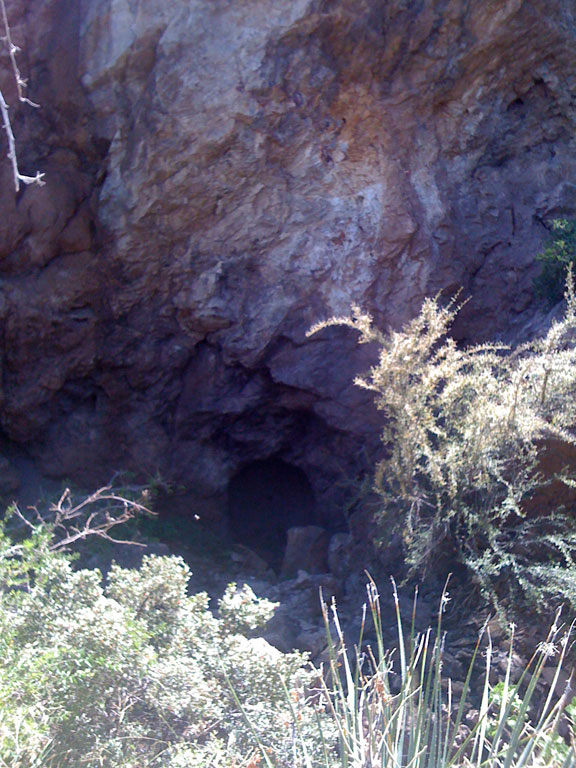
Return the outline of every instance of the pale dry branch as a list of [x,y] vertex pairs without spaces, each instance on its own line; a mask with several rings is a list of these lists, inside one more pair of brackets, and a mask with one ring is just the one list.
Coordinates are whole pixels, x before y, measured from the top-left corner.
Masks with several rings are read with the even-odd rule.
[[27,81],[21,75],[16,58],[16,54],[20,49],[13,43],[5,4],[5,0],[0,0],[0,7],[2,14],[2,18],[5,34],[4,39],[7,45],[17,88],[18,97],[20,102],[26,103],[33,107],[37,108],[40,106],[24,96],[24,89],[27,85]]
[[[0,89],[0,110],[2,114],[3,125],[8,141],[8,151],[7,156],[11,164],[15,189],[18,193],[21,184],[28,185],[32,184],[45,185],[44,173],[37,172],[33,177],[21,173],[18,164],[15,139],[10,120],[8,103]],[[4,35],[3,39],[7,46],[19,101],[35,108],[40,106],[25,96],[24,92],[27,82],[21,75],[16,58],[16,53],[20,50],[12,41],[6,8],[5,0],[0,0],[0,7],[4,29]]]
[[54,539],[50,546],[51,551],[60,551],[79,541],[83,540],[90,536],[97,536],[117,544],[131,544],[137,546],[147,546],[140,542],[119,539],[110,534],[111,529],[132,519],[138,514],[154,514],[151,510],[139,502],[113,492],[109,486],[104,486],[77,503],[72,500],[70,489],[66,489],[57,502],[50,506],[47,515],[42,515],[35,506],[30,508],[35,520],[30,520],[16,505],[13,509],[14,515],[24,525],[35,532],[43,524],[49,524],[54,532]]

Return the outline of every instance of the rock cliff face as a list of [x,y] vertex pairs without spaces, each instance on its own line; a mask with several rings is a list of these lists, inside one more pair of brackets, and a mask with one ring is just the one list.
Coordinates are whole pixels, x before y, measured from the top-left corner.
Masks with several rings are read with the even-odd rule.
[[[357,347],[353,333],[335,329],[306,341],[304,333],[313,322],[361,303],[384,325],[397,325],[415,313],[423,297],[442,289],[472,294],[458,332],[471,339],[518,331],[532,319],[534,262],[549,217],[576,212],[576,20],[571,0],[199,0],[31,0],[26,5],[10,0],[8,11],[32,98],[42,104],[40,110],[13,109],[22,169],[46,171],[47,186],[13,194],[7,161],[0,164],[3,215],[0,223],[2,427],[6,439],[35,455],[44,473],[95,482],[121,467],[165,475],[212,499],[223,499],[229,479],[249,461],[280,460],[304,469],[315,490],[321,518],[342,494],[334,480],[357,473],[362,463],[360,447],[377,445],[378,418],[365,396],[350,385],[353,374],[368,365],[371,351]],[[0,82],[14,104],[5,57]]]

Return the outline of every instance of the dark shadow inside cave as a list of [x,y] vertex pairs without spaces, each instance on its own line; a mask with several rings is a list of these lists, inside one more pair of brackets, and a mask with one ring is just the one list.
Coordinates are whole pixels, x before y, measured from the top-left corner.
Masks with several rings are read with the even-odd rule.
[[228,511],[231,534],[234,540],[250,548],[264,559],[276,570],[280,568],[286,543],[286,531],[293,526],[307,526],[315,523],[315,501],[313,489],[304,471],[277,458],[250,462],[230,480],[228,488]]

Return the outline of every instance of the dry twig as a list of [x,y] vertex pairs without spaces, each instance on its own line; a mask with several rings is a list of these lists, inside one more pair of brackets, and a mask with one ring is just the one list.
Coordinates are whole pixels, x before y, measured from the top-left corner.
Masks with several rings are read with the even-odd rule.
[[[13,177],[16,193],[20,188],[20,184],[30,185],[35,183],[41,186],[45,184],[44,173],[36,172],[35,176],[28,176],[21,173],[19,169],[16,148],[15,139],[10,120],[8,104],[0,88],[0,111],[2,115],[4,129],[6,133],[8,142],[8,151],[7,156],[12,165]],[[5,0],[0,0],[0,8],[4,30],[3,39],[7,46],[19,101],[37,109],[39,105],[27,98],[24,94],[24,90],[27,85],[27,81],[21,75],[16,58],[19,48],[13,43],[6,9]]]
[[53,527],[55,539],[50,546],[50,551],[61,551],[77,541],[83,540],[90,536],[97,536],[118,544],[130,544],[144,547],[144,543],[118,539],[108,533],[111,529],[132,519],[139,513],[155,514],[140,502],[121,496],[113,491],[107,486],[99,489],[77,504],[72,499],[70,489],[66,489],[57,502],[51,505],[47,516],[41,514],[36,507],[31,508],[37,520],[31,521],[16,505],[13,510],[15,515],[25,526],[35,532],[40,525],[48,523]]

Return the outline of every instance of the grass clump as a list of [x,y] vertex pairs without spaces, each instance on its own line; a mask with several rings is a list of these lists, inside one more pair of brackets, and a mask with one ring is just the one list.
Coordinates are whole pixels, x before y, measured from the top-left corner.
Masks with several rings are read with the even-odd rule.
[[[567,739],[557,733],[572,696],[570,685],[556,694],[570,641],[571,628],[562,628],[556,623],[523,670],[514,675],[513,633],[501,681],[493,686],[489,682],[494,670],[494,649],[488,632],[484,629],[471,653],[471,660],[464,682],[457,689],[443,674],[446,638],[442,628],[442,615],[448,601],[448,594],[443,592],[436,628],[421,634],[415,633],[413,624],[406,630],[399,609],[395,586],[398,641],[395,655],[386,649],[383,642],[383,618],[376,586],[372,581],[368,586],[368,614],[375,638],[373,647],[364,645],[363,633],[368,623],[365,612],[358,644],[352,647],[345,639],[335,606],[324,606],[324,615],[329,642],[328,670],[315,706],[327,714],[337,733],[336,745],[332,748],[323,737],[321,722],[314,739],[323,744],[323,754],[314,758],[303,734],[297,732],[298,743],[292,768],[571,768],[576,765],[573,730]],[[261,754],[266,768],[279,768],[262,745]],[[544,671],[551,674],[544,683]]]
[[445,573],[461,565],[500,611],[503,597],[523,599],[532,607],[546,612],[559,600],[576,610],[576,530],[571,518],[560,509],[543,516],[527,515],[524,502],[546,483],[539,471],[539,461],[546,439],[572,444],[576,441],[570,429],[576,421],[576,301],[571,271],[566,286],[566,310],[562,319],[553,323],[545,337],[513,348],[492,344],[462,348],[447,334],[459,308],[452,302],[442,307],[438,298],[426,299],[418,316],[398,332],[381,333],[373,324],[370,316],[355,308],[351,317],[334,318],[311,329],[312,334],[331,324],[347,325],[360,333],[360,343],[377,342],[380,350],[377,364],[355,383],[373,392],[377,407],[385,414],[382,438],[387,456],[377,464],[375,486],[383,502],[375,518],[382,541],[398,530],[401,534],[411,575],[422,577]]

